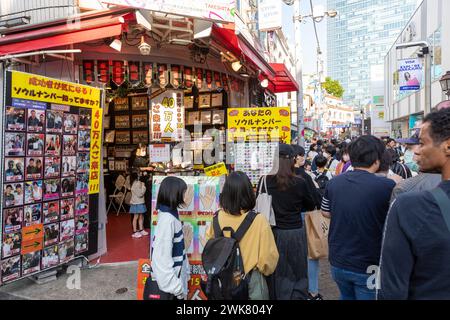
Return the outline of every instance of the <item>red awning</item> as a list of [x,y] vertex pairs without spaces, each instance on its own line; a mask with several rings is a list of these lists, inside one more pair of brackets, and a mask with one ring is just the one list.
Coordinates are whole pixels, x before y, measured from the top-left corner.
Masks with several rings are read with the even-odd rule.
[[285,64],[277,63],[270,63],[270,65],[276,73],[275,77],[271,78],[269,76],[269,88],[272,92],[277,93],[290,92],[299,90],[299,86],[292,75],[287,68]]
[[24,52],[33,51],[96,40],[104,38],[117,36],[122,33],[122,26],[125,21],[124,17],[127,13],[122,12],[118,13],[96,12],[96,14],[80,15],[78,21],[71,21],[74,23],[67,23],[67,19],[60,20],[50,23],[39,25],[29,26],[15,30],[11,30],[4,37],[0,38],[0,55],[15,54]]
[[217,43],[238,57],[244,55],[246,61],[251,63],[264,74],[269,77],[274,77],[275,73],[271,66],[259,52],[240,35],[236,35],[234,29],[223,28],[216,25],[213,25],[211,36]]

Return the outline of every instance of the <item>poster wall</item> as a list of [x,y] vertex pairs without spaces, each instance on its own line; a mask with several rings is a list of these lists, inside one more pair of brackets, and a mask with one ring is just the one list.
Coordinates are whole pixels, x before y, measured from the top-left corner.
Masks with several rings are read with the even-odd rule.
[[4,112],[4,130],[2,137],[3,148],[0,185],[2,191],[0,233],[1,241],[0,285],[62,264],[88,251],[88,235],[90,220],[90,212],[97,211],[97,207],[90,206],[90,195],[99,194],[101,130],[101,90],[96,88],[20,72],[8,71],[6,75],[6,90]]
[[[186,251],[191,267],[191,279],[189,285],[189,289],[188,300],[205,300],[206,298],[200,287],[200,279],[205,273],[201,263],[201,257],[203,249],[206,244],[206,233],[212,222],[213,216],[219,207],[219,195],[224,179],[219,177],[179,177],[185,181],[188,187],[185,197],[186,206],[179,210],[179,215],[183,225],[183,230],[186,246]],[[158,221],[158,213],[156,209],[156,201],[160,185],[166,176],[157,176],[153,178],[152,195],[152,217],[151,234],[153,234]]]
[[290,108],[286,107],[270,107],[266,108],[230,108],[227,110],[228,120],[228,141],[232,142],[236,140],[241,141],[281,141],[288,144],[291,144],[291,115]]

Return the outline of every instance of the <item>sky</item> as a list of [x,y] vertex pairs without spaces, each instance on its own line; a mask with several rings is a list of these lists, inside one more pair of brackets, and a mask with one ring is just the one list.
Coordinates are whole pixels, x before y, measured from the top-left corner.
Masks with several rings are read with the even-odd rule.
[[[317,51],[316,41],[312,19],[306,19],[306,23],[302,23],[301,28],[302,43],[303,55],[303,73],[316,73],[316,49]],[[324,61],[324,71],[326,72],[327,32],[327,23],[326,18],[321,22],[317,23],[317,27],[318,31],[321,49],[323,53],[322,57]],[[310,0],[300,0],[301,4],[301,15],[309,15],[311,11],[310,6]],[[312,0],[313,6],[320,5],[324,6],[325,10],[327,10],[326,0]]]

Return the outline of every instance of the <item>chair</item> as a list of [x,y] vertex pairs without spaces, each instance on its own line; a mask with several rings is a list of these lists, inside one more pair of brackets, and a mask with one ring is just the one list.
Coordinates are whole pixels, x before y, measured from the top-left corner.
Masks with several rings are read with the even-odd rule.
[[[126,186],[125,188],[126,178],[121,175],[119,175],[116,180],[115,183],[115,189],[112,195],[109,195],[109,204],[107,210],[107,214],[111,208],[111,205],[116,210],[117,214],[118,216],[122,208],[125,212],[125,209],[123,205],[125,197],[124,194],[124,190],[126,193]],[[116,205],[117,203],[118,207]]]

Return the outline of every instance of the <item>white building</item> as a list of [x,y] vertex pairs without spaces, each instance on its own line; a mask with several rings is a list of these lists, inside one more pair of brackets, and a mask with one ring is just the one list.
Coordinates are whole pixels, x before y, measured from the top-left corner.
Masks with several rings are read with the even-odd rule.
[[431,106],[433,107],[446,98],[440,87],[439,80],[446,71],[450,69],[450,19],[447,18],[450,11],[450,1],[446,0],[424,0],[420,7],[419,7],[401,33],[385,58],[385,96],[386,110],[385,108],[386,119],[391,122],[391,134],[396,137],[405,137],[410,135],[410,130],[414,127],[415,123],[423,117],[426,100],[425,98],[424,81],[422,81],[421,90],[415,92],[401,93],[399,89],[398,68],[398,59],[417,58],[418,47],[400,50],[396,50],[395,44],[419,41],[425,41],[429,42],[432,53],[432,58],[431,77],[432,81],[431,94]]

